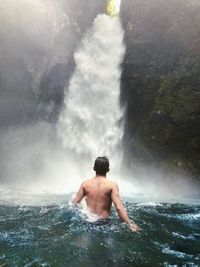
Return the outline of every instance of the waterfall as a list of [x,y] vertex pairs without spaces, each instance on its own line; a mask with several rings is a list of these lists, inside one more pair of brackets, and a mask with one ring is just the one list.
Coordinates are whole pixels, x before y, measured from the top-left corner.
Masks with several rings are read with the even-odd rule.
[[[124,55],[125,49],[123,42],[123,32],[120,21],[118,17],[112,18],[103,14],[97,16],[91,29],[86,33],[81,42],[74,55],[76,67],[73,77],[71,79],[69,89],[65,91],[65,97],[64,106],[59,118],[57,129],[58,134],[66,151],[70,152],[75,157],[79,156],[81,159],[92,161],[98,156],[105,155],[110,158],[112,168],[115,169],[120,166],[122,154],[121,142],[123,134],[123,111],[120,107],[119,101],[120,91],[120,77],[121,73],[120,66]],[[79,168],[81,163],[79,162]]]

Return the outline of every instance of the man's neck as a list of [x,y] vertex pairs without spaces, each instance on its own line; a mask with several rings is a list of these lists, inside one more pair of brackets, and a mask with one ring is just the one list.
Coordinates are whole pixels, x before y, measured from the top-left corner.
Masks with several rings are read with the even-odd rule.
[[106,176],[107,175],[104,175],[96,174],[96,177],[94,178],[104,178],[105,180]]

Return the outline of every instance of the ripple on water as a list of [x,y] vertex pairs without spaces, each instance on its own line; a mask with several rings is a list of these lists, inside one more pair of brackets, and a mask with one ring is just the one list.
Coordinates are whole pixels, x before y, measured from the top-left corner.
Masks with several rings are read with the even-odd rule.
[[180,234],[182,233],[172,232],[172,236],[177,237],[184,240],[196,240],[195,236],[191,235],[193,234],[186,235]]
[[[114,210],[111,212],[111,219],[108,224],[98,225],[94,223],[88,223],[79,208],[74,209],[67,205],[42,206],[34,207],[18,206],[12,207],[6,206],[0,207],[1,214],[0,235],[0,266],[5,263],[9,266],[49,266],[53,267],[66,266],[74,267],[81,266],[82,262],[87,266],[95,266],[95,262],[99,261],[99,266],[157,266],[158,262],[162,266],[196,266],[200,265],[199,257],[200,237],[199,231],[200,227],[199,216],[200,210],[199,206],[163,203],[143,203],[139,204],[126,202],[126,206],[130,217],[138,223],[143,230],[139,233],[132,233],[125,224],[121,224]],[[188,221],[193,223],[188,225]]]

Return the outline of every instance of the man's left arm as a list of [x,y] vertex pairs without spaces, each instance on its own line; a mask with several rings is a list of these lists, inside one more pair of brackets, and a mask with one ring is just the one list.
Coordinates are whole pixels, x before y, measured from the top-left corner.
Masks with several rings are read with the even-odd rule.
[[84,191],[84,187],[83,183],[82,183],[77,194],[76,195],[76,196],[73,201],[74,204],[76,204],[80,203],[83,198],[85,195]]

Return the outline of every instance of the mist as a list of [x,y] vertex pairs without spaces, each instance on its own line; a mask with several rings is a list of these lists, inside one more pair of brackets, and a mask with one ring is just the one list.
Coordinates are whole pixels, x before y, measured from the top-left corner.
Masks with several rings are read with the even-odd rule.
[[[94,157],[98,153],[98,149],[88,157],[84,167],[80,167],[82,158],[81,156],[74,158],[73,152],[63,147],[63,140],[57,134],[57,124],[67,102],[67,94],[77,66],[74,56],[82,41],[92,26],[97,15],[105,12],[105,1],[87,1],[74,0],[62,1],[41,0],[33,1],[23,0],[15,1],[9,0],[0,2],[0,21],[1,25],[0,34],[0,182],[2,187],[22,189],[41,193],[46,192],[59,194],[70,193],[77,190],[81,181],[94,175],[92,168]],[[129,90],[121,83],[121,103],[124,114],[115,114],[118,120],[123,117],[123,145],[122,151],[124,160],[118,174],[113,175],[116,164],[110,157],[111,167],[110,177],[116,180],[119,184],[123,195],[131,197],[135,196],[143,198],[149,196],[156,198],[169,199],[189,197],[198,193],[197,183],[188,170],[178,172],[173,170],[157,168],[159,164],[158,157],[151,156],[152,160],[139,161],[135,158],[146,158],[150,153],[135,133],[141,119],[147,105],[138,104],[141,108],[137,108],[137,99],[134,91]],[[122,73],[122,79],[126,62],[134,61],[134,38],[140,37],[137,44],[144,44],[148,38],[149,48],[156,37],[161,41],[157,44],[164,50],[161,60],[168,70],[183,50],[198,46],[195,42],[197,30],[190,31],[190,23],[194,10],[199,8],[199,1],[175,1],[171,7],[160,0],[142,1],[122,1],[120,17],[124,32],[124,45],[126,49],[125,60],[121,64],[119,69]],[[172,47],[176,46],[176,41],[180,40],[180,45],[165,62],[167,48],[162,46],[166,39],[170,40]],[[161,34],[173,17],[173,26],[167,37]],[[138,63],[139,67],[148,66],[145,55],[143,61]],[[181,27],[184,12],[189,15],[184,21],[184,31]],[[159,23],[163,15],[165,9],[166,24]],[[121,142],[121,134],[115,139]],[[155,21],[149,23],[154,15]],[[134,82],[133,89],[138,84]],[[67,111],[66,118],[71,111]],[[67,143],[71,142],[69,137]],[[164,74],[163,69],[160,75]],[[112,60],[112,55],[108,60]]]
[[[76,167],[73,168],[69,158],[63,151],[56,136],[55,124],[58,118],[64,99],[64,91],[67,87],[75,66],[73,58],[73,54],[81,39],[89,26],[91,26],[96,15],[104,10],[104,1],[91,1],[88,7],[83,2],[77,1],[35,1],[22,1],[9,1],[0,3],[1,21],[1,27],[0,34],[1,38],[0,91],[0,120],[1,172],[0,179],[2,184],[22,188],[38,188],[42,193],[47,183],[52,190],[55,183],[55,178],[59,180],[61,184],[58,188],[62,188],[61,180],[65,172],[69,174],[69,164],[72,171],[71,178],[76,177]],[[70,191],[70,185],[68,182],[66,191]],[[88,16],[82,15],[88,11]]]

